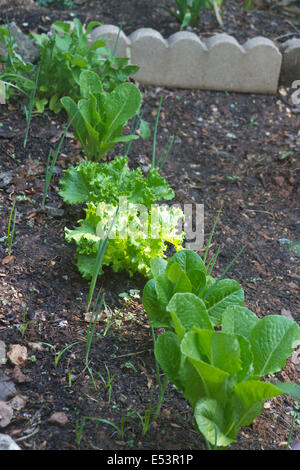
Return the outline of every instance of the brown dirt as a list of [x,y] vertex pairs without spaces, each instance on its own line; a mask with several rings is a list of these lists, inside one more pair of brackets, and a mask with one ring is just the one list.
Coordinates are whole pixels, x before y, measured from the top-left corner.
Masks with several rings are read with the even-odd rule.
[[[26,405],[15,413],[11,423],[0,431],[11,435],[24,450],[87,449],[97,448],[110,450],[127,449],[159,450],[204,449],[205,444],[193,427],[191,410],[181,394],[169,384],[159,418],[143,437],[141,425],[137,417],[126,422],[124,437],[108,424],[87,421],[79,446],[76,440],[76,427],[83,416],[104,418],[120,425],[122,411],[127,416],[135,410],[142,414],[149,407],[152,385],[154,389],[153,403],[157,404],[158,396],[151,332],[140,299],[122,300],[118,294],[134,289],[142,291],[145,281],[140,275],[130,280],[125,274],[113,275],[108,269],[100,280],[109,307],[114,314],[114,321],[104,337],[105,318],[104,311],[98,324],[89,358],[97,385],[96,390],[83,364],[87,323],[84,319],[85,301],[89,286],[76,270],[73,246],[65,244],[63,228],[75,225],[83,209],[64,206],[57,192],[59,179],[64,169],[80,158],[79,146],[69,137],[64,144],[48,194],[47,204],[64,210],[62,217],[54,217],[40,209],[44,186],[44,169],[50,145],[55,148],[65,124],[65,116],[48,113],[33,116],[27,148],[22,148],[26,121],[19,105],[0,106],[0,173],[11,171],[12,181],[0,190],[1,219],[0,224],[0,323],[0,338],[7,345],[18,344],[28,347],[29,359],[21,368],[25,382],[9,362],[2,367],[13,380],[18,392],[26,397]],[[212,251],[221,248],[214,275],[220,273],[245,244],[246,250],[230,270],[230,277],[240,282],[245,291],[246,305],[260,317],[270,314],[287,314],[300,321],[299,296],[299,256],[288,249],[281,239],[299,240],[299,187],[300,117],[277,96],[254,95],[147,87],[142,87],[144,116],[153,128],[160,96],[163,100],[157,143],[158,152],[162,150],[171,136],[175,134],[175,143],[163,171],[176,193],[177,202],[204,203],[206,241],[219,208],[222,212],[215,234]],[[125,33],[140,27],[153,27],[166,36],[179,29],[159,7],[160,1],[139,2],[110,0],[98,2],[87,2],[71,10],[83,21],[98,20],[118,25],[123,17]],[[232,450],[279,450],[288,437],[295,402],[286,396],[269,401],[263,413],[250,426],[242,429]],[[279,9],[258,10],[245,14],[238,2],[228,2],[225,11],[225,28],[241,41],[258,34],[273,38],[293,32],[298,18],[284,15]],[[1,12],[3,22],[7,10],[9,20],[15,20],[24,31],[48,29],[53,20],[70,18],[70,11],[56,5],[48,9],[16,11],[10,6]],[[151,141],[135,141],[131,148],[130,163],[132,167],[150,164],[152,151]],[[7,258],[6,233],[10,209],[17,197],[16,231],[11,258]],[[278,379],[299,382],[299,368],[290,359]],[[30,343],[44,342],[55,346],[57,351],[79,341],[63,354],[55,369],[53,350],[44,345],[42,350],[35,350]],[[219,30],[213,15],[207,11],[200,22],[201,32],[205,35]],[[48,421],[54,412],[63,412],[69,420],[64,425]],[[103,385],[99,372],[107,380],[107,369],[112,376],[111,391]],[[23,337],[20,332],[24,311],[29,324]],[[294,427],[293,440],[300,439],[299,427]],[[120,147],[111,157],[121,152]]]

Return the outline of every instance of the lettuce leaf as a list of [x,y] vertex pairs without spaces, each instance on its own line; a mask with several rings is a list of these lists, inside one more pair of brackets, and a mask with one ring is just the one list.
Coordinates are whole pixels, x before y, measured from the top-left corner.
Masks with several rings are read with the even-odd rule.
[[128,202],[136,204],[144,204],[149,210],[157,201],[170,200],[174,197],[174,192],[167,182],[159,173],[156,169],[151,169],[145,178],[141,169],[130,170],[128,166],[128,158],[124,156],[117,156],[113,161],[105,163],[100,163],[88,161],[78,163],[75,167],[71,167],[66,170],[63,178],[60,182],[61,190],[58,192],[65,202],[69,204],[76,204],[92,202],[96,203],[103,202],[116,205],[119,203],[119,197],[127,197]]
[[[164,206],[155,206],[149,214],[154,216],[154,223],[158,237],[151,238],[151,224],[145,224],[138,209],[135,205],[129,205],[129,211],[120,210],[113,228],[104,257],[102,266],[111,266],[114,272],[127,271],[131,277],[137,272],[149,277],[151,272],[150,265],[153,258],[164,257],[167,246],[165,242],[173,244],[176,250],[181,250],[184,234],[178,230],[178,221],[184,216],[179,208],[168,208]],[[97,205],[91,202],[86,209],[86,218],[79,221],[79,226],[72,229],[65,228],[66,241],[74,241],[77,246],[77,266],[83,277],[88,279],[92,277],[101,235],[104,225],[109,226],[116,210],[116,205],[101,203]],[[168,224],[164,223],[167,218]]]

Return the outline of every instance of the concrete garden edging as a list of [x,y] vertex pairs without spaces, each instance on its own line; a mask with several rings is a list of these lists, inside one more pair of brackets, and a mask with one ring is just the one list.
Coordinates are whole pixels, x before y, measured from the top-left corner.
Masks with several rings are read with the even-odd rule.
[[280,79],[280,83],[290,86],[295,80],[300,80],[300,39],[295,38],[286,41],[280,45],[280,51],[283,57],[281,71]]
[[279,49],[273,41],[264,37],[256,37],[248,40],[242,45],[232,36],[224,33],[216,34],[204,42],[194,33],[186,31],[177,32],[165,40],[157,30],[149,28],[138,29],[128,36],[123,31],[119,32],[119,27],[112,25],[105,25],[94,28],[91,34],[91,42],[103,38],[112,39],[106,45],[112,49],[119,34],[116,56],[121,57],[128,57],[131,63],[140,66],[140,70],[135,74],[135,79],[141,83],[149,85],[238,92],[271,94],[276,93],[279,83],[279,79],[289,85],[295,80],[300,79],[300,39],[294,39],[281,44]]

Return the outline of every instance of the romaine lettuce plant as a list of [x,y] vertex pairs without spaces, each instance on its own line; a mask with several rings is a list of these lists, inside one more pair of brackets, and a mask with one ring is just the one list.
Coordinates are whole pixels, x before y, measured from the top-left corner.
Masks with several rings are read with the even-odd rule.
[[216,280],[211,276],[207,274],[206,267],[203,261],[199,255],[191,250],[181,250],[167,261],[162,259],[156,259],[151,262],[152,279],[149,280],[145,286],[143,293],[143,304],[153,326],[158,327],[173,328],[173,319],[167,307],[175,293],[187,293],[191,294],[191,309],[195,302],[195,308],[199,308],[203,307],[208,314],[212,325],[218,325],[221,323],[223,311],[230,305],[243,305],[244,301],[244,293],[242,288],[236,280],[226,279]]
[[177,228],[184,215],[179,207],[158,206],[157,201],[170,200],[174,197],[174,193],[164,178],[153,167],[145,177],[140,168],[133,170],[128,169],[128,158],[119,156],[109,163],[101,163],[86,161],[68,169],[60,183],[61,187],[60,194],[65,202],[72,204],[87,203],[86,218],[79,221],[79,226],[73,229],[65,229],[67,242],[75,241],[77,248],[77,266],[84,277],[89,279],[93,272],[97,251],[105,226],[109,226],[119,204],[124,204],[119,210],[103,261],[103,265],[110,265],[115,272],[126,270],[131,275],[137,272],[148,275],[150,271],[150,265],[151,259],[164,256],[167,247],[165,241],[173,244],[177,250],[181,250],[184,234]]
[[97,160],[104,156],[107,152],[112,150],[117,142],[128,142],[139,137],[136,135],[125,135],[121,136],[123,129],[130,119],[138,113],[141,105],[142,98],[139,89],[132,83],[122,83],[116,86],[114,90],[110,92],[105,91],[98,74],[89,70],[81,72],[79,81],[81,98],[77,103],[70,97],[65,97],[60,100],[62,104],[69,116],[73,121],[74,135],[81,143],[83,151],[89,160]]
[[[196,426],[207,442],[220,448],[225,448],[234,442],[241,427],[250,425],[256,416],[262,412],[264,401],[285,393],[300,397],[300,386],[293,383],[266,382],[263,377],[280,371],[285,365],[286,361],[300,341],[300,328],[294,321],[279,315],[269,315],[260,320],[255,314],[243,306],[242,290],[236,287],[235,294],[225,295],[228,286],[222,288],[221,281],[216,284],[212,278],[207,278],[204,264],[198,254],[182,249],[167,261],[160,259],[152,260],[151,265],[153,278],[146,284],[143,294],[143,304],[154,326],[163,326],[168,330],[158,337],[155,346],[155,356],[167,376],[189,401],[193,409]],[[214,325],[219,325],[217,331]]]
[[80,97],[79,77],[82,70],[90,70],[96,72],[101,78],[102,86],[106,91],[111,91],[118,85],[124,82],[127,78],[138,70],[138,66],[128,65],[128,58],[115,58],[103,39],[89,43],[89,34],[93,28],[101,23],[93,21],[88,24],[85,31],[79,19],[75,18],[73,22],[73,29],[69,22],[55,21],[52,26],[55,34],[31,34],[31,36],[40,47],[40,73],[36,103],[37,110],[42,113],[47,102],[51,110],[57,113],[62,109],[60,99],[67,95],[78,101]]

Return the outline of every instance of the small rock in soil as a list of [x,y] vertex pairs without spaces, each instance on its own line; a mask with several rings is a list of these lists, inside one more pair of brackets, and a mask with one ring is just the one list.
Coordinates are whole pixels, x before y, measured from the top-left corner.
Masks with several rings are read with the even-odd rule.
[[13,178],[13,172],[11,171],[7,171],[9,172],[4,172],[0,173],[0,188],[2,189],[7,187],[11,182]]
[[0,371],[0,401],[4,402],[8,400],[15,395],[16,395],[17,392],[14,384],[5,373],[6,372]]
[[296,440],[292,442],[291,445],[291,450],[300,450],[300,441],[298,440]]
[[50,417],[48,421],[53,424],[56,424],[63,427],[64,426],[67,424],[68,420],[68,419],[65,413],[63,412],[54,412]]
[[7,356],[11,362],[15,365],[20,366],[24,364],[27,360],[28,355],[27,354],[27,348],[23,346],[16,344],[12,345],[11,345],[7,354]]
[[15,257],[11,255],[9,255],[7,256],[1,260],[1,263],[5,265],[6,264],[13,264],[15,259]]
[[0,364],[5,364],[6,360],[6,346],[4,342],[0,340]]
[[13,410],[10,405],[9,406],[6,402],[0,401],[0,427],[6,427],[10,422],[13,416]]
[[21,383],[28,382],[31,380],[25,375],[24,375],[20,368],[17,365],[13,370],[10,375],[11,375],[12,380],[16,383]]
[[294,319],[290,311],[290,310],[283,308],[281,310],[281,315],[286,316],[286,317],[292,319],[290,320],[294,320]]
[[[10,22],[9,28],[10,32],[14,39],[17,46],[16,50],[22,57],[26,61],[33,63],[37,62],[40,56],[40,49],[27,35],[23,34],[19,27],[17,26],[15,22]],[[1,50],[1,54],[6,56],[8,54],[2,44]]]
[[45,205],[45,208],[48,216],[58,218],[63,217],[64,213],[64,211],[65,210],[61,209],[51,206]]
[[10,400],[9,404],[13,410],[21,411],[20,410],[25,406],[27,399],[25,396],[20,395],[16,395],[16,396]]
[[3,450],[21,450],[20,448],[9,435],[5,434],[0,434],[0,451]]
[[43,344],[40,342],[28,342],[28,345],[32,350],[37,351],[43,352],[44,350]]

